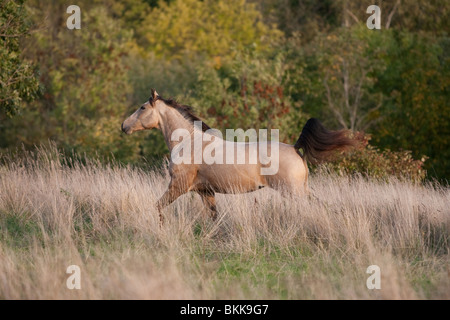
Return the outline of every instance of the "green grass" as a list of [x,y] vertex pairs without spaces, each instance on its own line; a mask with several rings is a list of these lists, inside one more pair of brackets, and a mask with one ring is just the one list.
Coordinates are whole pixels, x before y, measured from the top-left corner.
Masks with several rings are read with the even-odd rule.
[[12,248],[19,249],[26,249],[36,241],[42,243],[43,241],[43,235],[42,230],[39,225],[35,220],[29,218],[25,218],[26,214],[21,216],[11,212],[0,211],[0,241]]

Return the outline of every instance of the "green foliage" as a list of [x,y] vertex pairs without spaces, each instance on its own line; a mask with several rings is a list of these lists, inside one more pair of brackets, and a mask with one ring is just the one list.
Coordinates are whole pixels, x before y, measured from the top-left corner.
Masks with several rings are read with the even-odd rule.
[[450,18],[449,2],[445,0],[434,0],[432,1],[402,1],[401,5],[398,8],[398,13],[392,21],[392,27],[398,30],[405,30],[416,33],[428,32],[431,34],[439,35],[441,36],[449,33],[450,30],[448,22]]
[[120,24],[123,29],[133,32],[134,39],[139,42],[145,37],[145,26],[148,21],[148,16],[150,13],[152,4],[147,1],[137,0],[123,0],[119,1],[113,0],[93,0],[95,6],[101,6],[108,10],[109,14],[116,24]]
[[235,58],[223,61],[218,59],[214,63],[202,65],[198,70],[198,81],[192,95],[189,99],[193,105],[199,107],[200,114],[204,116],[208,124],[219,129],[238,128],[246,129],[253,128],[257,130],[265,128],[280,130],[280,140],[293,143],[294,139],[297,139],[301,129],[299,124],[307,118],[300,109],[300,104],[293,102],[285,92],[283,85],[283,79],[286,75],[286,58],[281,54],[270,56],[252,53],[235,54]]
[[275,24],[289,37],[296,35],[300,35],[304,42],[308,42],[312,40],[321,32],[329,30],[340,25],[340,15],[338,1],[332,0],[304,0],[300,1],[284,0],[256,0],[254,1],[264,15],[265,19]]
[[24,6],[23,1],[3,0],[0,3],[0,101],[0,112],[7,116],[12,116],[23,106],[25,101],[29,101],[35,98],[39,93],[39,85],[34,65],[22,57],[21,53],[20,40],[28,34],[31,26]]
[[163,2],[159,3],[159,7],[154,9],[146,19],[145,30],[147,43],[146,48],[150,51],[155,52],[157,56],[169,59],[180,59],[186,56],[190,57],[198,55],[205,55],[209,57],[218,56],[228,56],[233,48],[240,50],[252,46],[260,50],[267,48],[275,41],[282,36],[281,32],[269,25],[264,24],[260,12],[252,5],[243,0],[218,1],[208,0],[203,1],[197,0],[175,0],[169,3]]
[[384,115],[383,120],[376,129],[375,140],[381,145],[396,149],[412,150],[415,157],[426,154],[430,159],[426,167],[428,171],[432,176],[444,178],[450,177],[450,144],[449,140],[450,132],[450,107],[448,103],[449,99],[450,77],[450,58],[449,54],[450,41],[449,37],[436,38],[431,36],[414,34],[406,32],[394,32],[386,45],[386,53],[387,67],[379,76],[378,88],[386,98],[380,113]]
[[369,33],[365,26],[358,25],[351,28],[341,27],[332,32],[318,35],[315,39],[306,46],[302,46],[298,41],[290,46],[290,54],[295,62],[292,67],[289,87],[292,87],[293,95],[304,101],[307,111],[320,118],[325,119],[325,123],[332,126],[355,130],[368,130],[377,119],[377,112],[383,101],[383,97],[381,93],[375,91],[374,87],[378,80],[376,75],[385,69],[384,56],[381,48],[385,37],[384,33]]
[[[21,118],[13,119],[4,132],[7,138],[21,141],[26,145],[31,145],[50,138],[67,149],[73,149],[80,153],[97,154],[104,157],[114,156],[123,160],[133,160],[139,150],[133,138],[125,140],[121,137],[120,126],[127,108],[127,95],[130,91],[126,67],[121,60],[127,51],[127,44],[131,38],[129,32],[123,31],[107,14],[105,9],[98,7],[83,12],[83,26],[81,30],[68,30],[65,26],[53,25],[48,21],[55,33],[49,33],[44,29],[34,34],[34,53],[43,75],[42,80],[45,86],[45,91],[42,99],[31,104]],[[44,8],[39,16],[46,16],[48,8]],[[29,127],[23,127],[26,122]]]
[[338,0],[303,0],[299,1],[287,0],[253,0],[264,14],[265,18],[278,25],[285,34],[289,36],[300,34],[303,40],[308,43],[321,33],[329,33],[342,26],[349,27],[360,24],[364,24],[369,16],[366,12],[368,5],[378,5],[382,11],[381,22],[382,30],[389,28],[417,33],[426,32],[441,36],[449,33],[449,4],[447,0],[417,1],[408,1],[394,0],[390,1],[374,0],[370,2],[362,1]]

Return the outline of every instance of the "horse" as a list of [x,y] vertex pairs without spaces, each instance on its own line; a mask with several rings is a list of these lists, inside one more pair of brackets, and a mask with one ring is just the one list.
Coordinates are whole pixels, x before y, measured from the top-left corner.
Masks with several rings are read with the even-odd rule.
[[[224,140],[195,115],[191,107],[180,104],[173,99],[164,99],[152,88],[150,98],[122,123],[121,130],[128,135],[138,131],[156,128],[161,130],[171,155],[181,146],[186,147],[183,151],[185,156],[195,157],[194,150],[205,151],[214,142],[215,157],[224,160],[227,156],[227,152],[232,152],[231,161],[217,161],[213,163],[198,162],[190,163],[175,161],[172,156],[169,163],[170,183],[168,188],[156,204],[162,223],[163,217],[160,210],[173,202],[180,196],[191,191],[199,194],[212,219],[217,218],[217,211],[215,193],[232,194],[250,192],[267,187],[297,195],[308,195],[308,168],[307,161],[314,162],[326,161],[332,152],[355,145],[355,140],[349,137],[346,130],[331,131],[327,129],[315,118],[309,119],[304,126],[298,139],[294,145],[287,144],[276,141],[238,142]],[[238,155],[245,155],[249,160],[252,153],[261,156],[252,163],[236,161]],[[278,157],[262,156],[258,148],[263,145],[269,152],[278,151]],[[277,169],[275,173],[264,174],[264,169],[268,169],[269,164]],[[180,129],[184,129],[186,133],[182,140],[176,133]],[[200,142],[194,137],[199,135],[203,137]]]

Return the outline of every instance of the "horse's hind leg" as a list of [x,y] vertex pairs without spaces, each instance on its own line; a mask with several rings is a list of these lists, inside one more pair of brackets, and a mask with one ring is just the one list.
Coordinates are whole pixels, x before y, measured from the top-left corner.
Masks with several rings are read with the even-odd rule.
[[215,193],[211,191],[212,192],[199,192],[200,195],[204,204],[208,210],[209,212],[210,217],[214,220],[217,218],[217,211],[216,204]]

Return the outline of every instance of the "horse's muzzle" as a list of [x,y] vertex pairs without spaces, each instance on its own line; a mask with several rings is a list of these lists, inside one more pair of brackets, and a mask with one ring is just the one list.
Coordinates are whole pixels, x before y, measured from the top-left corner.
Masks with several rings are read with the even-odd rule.
[[133,131],[130,127],[125,125],[124,127],[124,123],[122,123],[121,128],[122,132],[123,132],[128,135],[130,135]]

